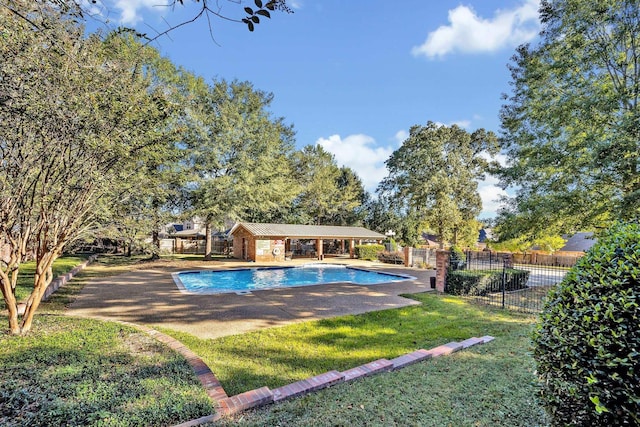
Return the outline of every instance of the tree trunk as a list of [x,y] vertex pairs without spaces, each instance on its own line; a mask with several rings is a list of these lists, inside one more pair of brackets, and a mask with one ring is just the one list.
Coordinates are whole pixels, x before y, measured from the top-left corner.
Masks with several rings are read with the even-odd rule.
[[441,228],[438,229],[439,248],[440,250],[444,250],[445,246],[444,241],[444,230]]
[[18,313],[17,302],[13,290],[10,277],[4,272],[0,272],[0,277],[2,293],[4,300],[6,306],[8,311],[8,319],[9,323],[10,333],[16,335],[20,333],[20,329],[18,319]]
[[212,258],[212,249],[211,228],[210,224],[207,220],[205,227],[205,254],[204,259],[207,260],[211,260]]
[[53,278],[52,265],[59,255],[55,253],[49,252],[37,259],[36,271],[34,278],[34,288],[26,304],[26,309],[22,321],[20,333],[23,335],[30,331],[35,313],[40,304],[45,291]]
[[150,259],[151,261],[157,260],[161,257],[159,256],[160,250],[160,241],[159,234],[157,228],[153,230],[152,235],[152,243],[153,241],[152,247],[153,245],[152,253]]

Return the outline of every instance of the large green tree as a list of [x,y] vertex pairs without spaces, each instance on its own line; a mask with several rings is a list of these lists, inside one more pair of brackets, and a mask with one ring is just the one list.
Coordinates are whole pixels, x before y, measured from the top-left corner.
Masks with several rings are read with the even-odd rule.
[[150,252],[152,260],[159,258],[160,244],[159,233],[166,223],[174,220],[183,206],[184,187],[189,176],[186,159],[188,154],[182,141],[186,122],[190,119],[184,106],[193,95],[194,85],[198,78],[160,55],[155,49],[135,43],[130,43],[131,53],[140,56],[140,52],[144,52],[142,66],[149,83],[149,92],[158,91],[163,93],[167,99],[166,118],[157,129],[163,134],[163,144],[152,151],[144,163],[137,166],[130,179],[115,188],[119,192],[118,203],[103,207],[103,215],[96,233],[99,237],[105,237],[121,242],[130,255],[133,248]]
[[273,118],[268,110],[274,95],[254,89],[250,83],[218,81],[210,86],[199,80],[193,84],[193,95],[185,105],[188,110],[188,116],[184,123],[185,129],[184,142],[189,152],[189,165],[195,174],[188,191],[193,214],[199,216],[206,224],[206,243],[205,258],[211,258],[211,227],[222,227],[227,220],[243,219],[248,212],[269,211],[290,203],[297,189],[293,182],[288,157],[293,147],[293,129],[284,123],[283,118]]
[[366,202],[367,194],[360,179],[354,171],[346,167],[338,167],[334,156],[319,145],[308,145],[293,154],[292,158],[295,181],[300,185],[300,189],[288,214],[286,221],[296,223],[326,225],[353,225],[360,224],[364,218],[361,207]]
[[462,237],[473,235],[477,238],[478,225],[476,218],[482,210],[482,203],[478,190],[478,180],[484,178],[491,163],[486,158],[497,153],[497,143],[493,133],[480,129],[470,133],[456,125],[446,126],[429,122],[424,126],[413,126],[410,130],[410,135],[386,162],[389,174],[380,184],[379,193],[390,198],[400,205],[406,217],[417,219],[425,229],[431,229],[438,235],[442,246],[446,242],[457,244]]
[[632,219],[640,216],[640,117],[638,106],[640,95],[640,5],[637,0],[546,0],[541,3],[542,32],[538,44],[520,46],[511,63],[513,91],[509,96],[501,114],[503,134],[502,145],[508,156],[508,163],[501,173],[503,185],[516,188],[515,196],[500,214],[501,233],[504,237],[527,236],[534,238],[542,233],[559,234],[604,227],[616,219]]
[[[118,194],[117,187],[130,179],[163,141],[162,124],[167,115],[167,103],[163,92],[151,90],[141,60],[144,50],[133,54],[130,38],[85,36],[82,29],[60,9],[45,6],[34,11],[28,1],[16,0],[11,6],[21,11],[20,16],[0,7],[2,27],[0,42],[0,150],[3,158],[0,173],[0,237],[10,250],[0,262],[0,280],[11,332],[17,334],[29,331],[44,291],[52,279],[52,264],[66,246],[94,224],[100,203]],[[35,258],[36,266],[33,289],[27,301],[24,316],[19,323],[15,290],[20,264],[29,255]]]

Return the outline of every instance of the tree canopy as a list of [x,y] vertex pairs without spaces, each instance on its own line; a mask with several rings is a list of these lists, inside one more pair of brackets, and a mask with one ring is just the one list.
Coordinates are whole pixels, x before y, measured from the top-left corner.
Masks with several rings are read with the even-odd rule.
[[333,155],[319,145],[308,145],[292,154],[292,168],[294,172],[294,180],[300,185],[300,189],[285,219],[289,222],[307,224],[330,225],[355,225],[361,223],[362,217],[359,210],[366,200],[367,196],[361,181],[352,169],[345,167],[339,167]]
[[640,94],[640,8],[636,0],[609,1],[593,0],[543,0],[540,8],[543,30],[538,44],[520,46],[511,62],[513,92],[509,95],[501,113],[502,127],[502,146],[508,157],[508,165],[501,170],[502,185],[516,188],[515,196],[500,214],[501,228],[505,238],[524,235],[534,238],[541,234],[558,234],[605,227],[617,219],[628,220],[640,217],[640,116],[638,106]]
[[465,242],[471,235],[473,243],[477,239],[478,223],[475,219],[482,209],[482,202],[478,190],[478,179],[483,179],[491,163],[486,158],[496,154],[497,150],[497,143],[493,133],[480,129],[470,133],[456,125],[450,127],[429,122],[424,126],[413,126],[408,137],[386,162],[389,173],[379,186],[379,193],[389,197],[401,206],[406,217],[415,218],[426,228],[435,231],[442,243],[449,241],[455,244],[465,236]]
[[[16,1],[13,7],[21,7],[26,20],[4,9],[0,9],[3,31],[0,43],[0,147],[2,158],[0,173],[0,236],[10,248],[8,257],[1,262],[0,275],[3,296],[9,312],[10,329],[14,334],[28,331],[45,289],[51,280],[51,265],[67,244],[77,238],[96,218],[98,204],[118,195],[119,184],[127,182],[165,141],[162,124],[168,115],[169,108],[164,92],[152,88],[143,65],[147,50],[132,46],[133,39],[117,36],[102,38],[96,35],[85,37],[81,28],[55,7],[45,7],[34,14],[25,1]],[[18,325],[15,289],[20,262],[30,253],[37,263],[33,290],[26,303],[26,313]]]
[[250,211],[254,213],[269,211],[289,202],[294,197],[296,186],[292,184],[288,156],[293,147],[293,129],[285,124],[281,118],[272,118],[268,108],[273,98],[272,94],[256,90],[247,82],[228,82],[221,80],[210,86],[200,82],[199,88],[193,91],[193,98],[184,106],[188,110],[183,141],[187,150],[188,165],[194,171],[194,178],[188,188],[191,212],[201,218],[207,226],[207,247],[210,248],[210,230],[212,226],[222,227],[227,220],[241,219]]

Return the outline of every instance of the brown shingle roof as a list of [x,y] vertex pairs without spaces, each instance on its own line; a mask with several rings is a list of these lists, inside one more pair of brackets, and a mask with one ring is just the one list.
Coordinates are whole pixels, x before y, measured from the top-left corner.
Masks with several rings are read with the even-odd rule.
[[378,240],[385,239],[385,235],[360,227],[332,226],[314,225],[282,224],[248,223],[237,223],[232,229],[230,234],[234,234],[237,229],[241,227],[245,229],[250,233],[256,236],[273,237],[298,238],[324,238],[347,239],[353,238],[358,239],[369,239]]

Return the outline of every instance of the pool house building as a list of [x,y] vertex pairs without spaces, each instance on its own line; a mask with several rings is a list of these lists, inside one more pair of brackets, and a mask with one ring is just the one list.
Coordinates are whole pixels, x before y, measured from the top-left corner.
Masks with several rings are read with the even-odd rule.
[[297,258],[311,258],[322,259],[326,256],[340,256],[348,255],[353,259],[355,245],[366,243],[380,243],[385,239],[385,235],[360,227],[309,225],[288,224],[238,223],[231,229],[230,234],[233,238],[233,254],[234,258],[258,262],[281,261]]

